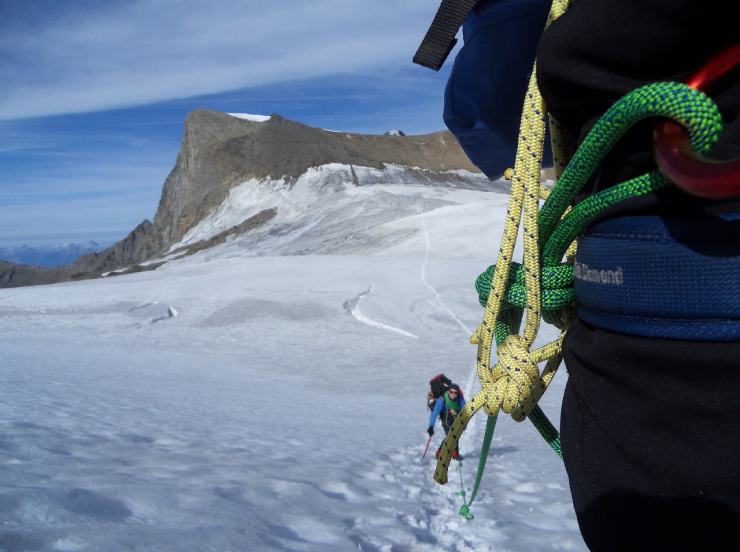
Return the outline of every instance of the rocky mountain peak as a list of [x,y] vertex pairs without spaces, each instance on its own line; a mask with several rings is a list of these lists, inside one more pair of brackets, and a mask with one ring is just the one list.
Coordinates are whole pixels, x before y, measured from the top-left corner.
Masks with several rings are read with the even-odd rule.
[[477,172],[448,131],[417,136],[371,135],[330,131],[313,127],[273,114],[265,122],[257,122],[210,110],[196,110],[189,114],[185,123],[185,133],[176,165],[166,180],[162,196],[151,230],[152,249],[165,249],[182,238],[185,233],[219,205],[234,186],[249,179],[274,178],[296,179],[310,168],[332,163],[380,168],[389,163],[438,171],[462,169]]
[[311,168],[332,164],[348,166],[354,178],[353,166],[380,170],[389,165],[408,167],[414,170],[440,173],[458,170],[478,172],[462,151],[453,135],[446,131],[414,136],[393,132],[381,136],[319,129],[273,114],[268,117],[228,113],[199,109],[190,113],[185,120],[183,137],[175,165],[165,181],[160,201],[153,222],[145,220],[123,240],[98,253],[84,256],[64,270],[59,280],[93,276],[123,267],[131,266],[164,253],[223,203],[232,189],[247,181],[268,179],[284,181],[288,187]]

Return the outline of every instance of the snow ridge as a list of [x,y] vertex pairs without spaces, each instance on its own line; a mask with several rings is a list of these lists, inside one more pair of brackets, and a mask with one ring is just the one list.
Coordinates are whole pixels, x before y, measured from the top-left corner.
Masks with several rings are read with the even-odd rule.
[[226,113],[229,115],[236,118],[253,122],[265,122],[270,120],[272,116],[266,115],[262,115],[242,113]]

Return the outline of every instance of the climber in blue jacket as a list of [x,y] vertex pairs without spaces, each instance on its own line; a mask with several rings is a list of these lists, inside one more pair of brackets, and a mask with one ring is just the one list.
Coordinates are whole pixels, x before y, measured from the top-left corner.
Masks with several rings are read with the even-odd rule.
[[[434,427],[437,417],[440,417],[445,434],[447,434],[455,419],[466,403],[462,393],[458,384],[452,383],[447,391],[437,399],[429,419],[429,426],[427,431],[431,438],[434,433]],[[457,447],[453,452],[453,459],[462,460],[462,458]],[[441,444],[434,455],[439,458],[441,450]]]

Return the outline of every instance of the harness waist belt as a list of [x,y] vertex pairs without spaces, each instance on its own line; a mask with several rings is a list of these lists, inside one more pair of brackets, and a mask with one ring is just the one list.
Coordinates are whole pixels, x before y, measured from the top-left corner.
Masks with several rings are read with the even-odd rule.
[[574,283],[578,316],[590,324],[616,332],[652,337],[710,341],[727,341],[740,340],[740,212],[717,215],[702,214],[661,216],[629,216],[605,220],[592,226],[580,240],[576,257]]

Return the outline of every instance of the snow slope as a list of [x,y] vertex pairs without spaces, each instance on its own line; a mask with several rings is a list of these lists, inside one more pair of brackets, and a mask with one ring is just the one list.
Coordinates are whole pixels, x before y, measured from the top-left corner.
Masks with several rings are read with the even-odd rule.
[[[421,460],[428,414],[424,399],[429,378],[442,370],[462,385],[467,395],[474,393],[474,349],[466,340],[482,314],[471,283],[494,257],[507,197],[491,192],[389,184],[351,190],[305,224],[306,212],[281,204],[286,217],[257,237],[246,235],[150,272],[48,286],[0,290],[2,382],[0,394],[0,549],[67,551],[191,551],[352,550],[487,551],[585,550],[573,515],[563,465],[530,425],[501,419],[472,522],[459,517],[459,475],[453,471],[446,487],[433,483],[433,459]],[[477,415],[461,442],[465,488],[471,487],[485,420]],[[556,421],[566,374],[563,370],[541,403]],[[442,440],[439,424],[433,447]]]
[[[500,183],[493,185],[483,175],[461,171],[451,171],[442,175],[436,172],[387,164],[384,169],[336,164],[329,164],[310,169],[294,181],[286,178],[274,179],[251,179],[233,188],[220,206],[187,232],[181,241],[171,246],[170,251],[210,238],[267,209],[277,208],[277,215],[266,224],[238,238],[238,255],[282,255],[367,253],[385,251],[393,244],[404,242],[418,231],[418,221],[410,229],[390,223],[445,206],[465,203],[479,196],[474,193],[495,186],[499,191],[503,188]],[[506,195],[493,192],[484,195],[497,197],[499,201]]]

